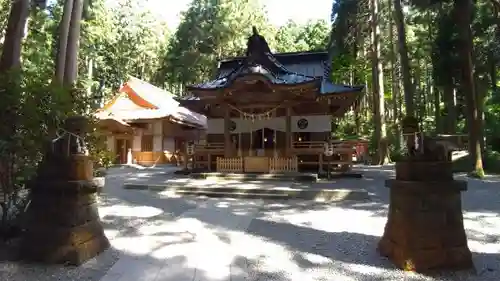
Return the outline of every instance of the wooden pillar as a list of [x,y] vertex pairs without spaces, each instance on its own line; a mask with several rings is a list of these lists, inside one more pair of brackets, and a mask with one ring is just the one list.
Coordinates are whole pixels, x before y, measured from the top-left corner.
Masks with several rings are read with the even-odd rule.
[[291,135],[291,114],[292,108],[289,106],[287,106],[286,111],[286,135],[285,140],[286,138],[285,145],[285,153],[286,157],[290,157],[291,155],[291,148],[292,144]]
[[232,149],[230,131],[230,110],[229,106],[226,106],[225,108],[224,125],[224,143],[225,149],[224,156],[227,157],[231,157],[231,151]]
[[212,159],[211,155],[212,154],[208,153],[207,160],[208,164],[207,165],[208,171],[210,171],[211,173],[212,169],[212,165],[211,167]]
[[263,155],[256,155],[259,156],[266,156],[265,141],[265,131],[263,126],[261,136],[261,141],[262,139],[260,146],[261,144],[262,149],[261,150],[263,153]]
[[[277,131],[275,127],[273,130],[273,157],[276,158],[278,157],[277,152]],[[276,111],[274,111],[273,114],[272,119],[276,118]]]
[[273,157],[276,158],[278,157],[277,150],[277,133],[276,129],[274,129],[273,134]]
[[242,153],[242,135],[241,130],[238,134],[238,157],[242,157],[243,156]]
[[[253,119],[252,119],[249,124],[250,132],[249,137],[250,135],[250,139],[249,144],[250,142],[248,156],[253,156]],[[252,112],[253,114],[253,111]]]
[[[241,128],[237,128],[238,130],[238,150],[237,155],[238,157],[242,157],[243,156],[242,151],[242,133]],[[239,126],[241,126],[242,116],[241,112],[240,114],[239,112]]]
[[322,173],[323,171],[323,164],[324,160],[323,157],[323,153],[320,153],[319,156],[319,172]]
[[183,143],[185,143],[184,148],[184,169],[187,170],[188,168],[189,157],[188,152],[188,142],[187,140]]

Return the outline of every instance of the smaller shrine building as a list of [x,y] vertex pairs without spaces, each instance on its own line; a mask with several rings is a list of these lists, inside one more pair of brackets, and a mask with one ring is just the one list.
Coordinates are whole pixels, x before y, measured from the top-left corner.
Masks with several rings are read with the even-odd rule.
[[132,77],[122,85],[116,96],[97,111],[96,116],[99,120],[101,133],[106,137],[108,150],[116,155],[115,164],[138,164],[148,166],[167,163],[180,164],[183,160],[186,143],[196,141],[204,135],[206,127],[206,117],[183,107],[174,99],[172,94],[137,78]]

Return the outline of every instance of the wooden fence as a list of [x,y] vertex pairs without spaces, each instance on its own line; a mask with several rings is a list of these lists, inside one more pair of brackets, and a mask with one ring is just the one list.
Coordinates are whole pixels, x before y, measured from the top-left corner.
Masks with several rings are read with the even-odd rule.
[[270,173],[289,172],[297,172],[298,170],[298,164],[297,157],[280,157],[276,158],[270,158],[269,165],[269,167]]
[[243,172],[243,157],[227,158],[218,157],[216,160],[216,170],[217,172],[226,173],[238,173]]

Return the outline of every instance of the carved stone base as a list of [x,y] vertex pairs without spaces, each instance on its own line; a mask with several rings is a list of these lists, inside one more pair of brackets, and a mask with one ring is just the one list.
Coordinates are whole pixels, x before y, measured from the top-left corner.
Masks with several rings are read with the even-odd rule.
[[[95,181],[89,179],[89,169],[91,175],[92,167],[87,156],[79,158],[73,157],[74,162],[71,168],[75,177],[84,179],[80,180],[66,180],[71,173],[67,173],[57,179],[50,179],[45,173],[30,185],[31,193],[31,202],[26,215],[26,231],[21,242],[20,255],[24,260],[53,264],[79,265],[99,254],[110,246],[109,242],[105,235],[100,219],[97,206],[97,192],[99,187]],[[54,171],[55,167],[53,167],[44,171]]]
[[388,180],[386,184],[390,189],[390,204],[388,218],[383,236],[378,245],[378,249],[381,255],[386,256],[397,266],[402,269],[411,271],[424,272],[432,270],[463,270],[473,268],[471,253],[468,247],[463,221],[460,192],[466,190],[466,182],[460,181],[423,182],[395,180]]
[[396,163],[395,167],[396,173],[396,179],[400,180],[415,181],[449,181],[453,180],[452,163],[447,161],[437,162],[411,161],[401,161]]

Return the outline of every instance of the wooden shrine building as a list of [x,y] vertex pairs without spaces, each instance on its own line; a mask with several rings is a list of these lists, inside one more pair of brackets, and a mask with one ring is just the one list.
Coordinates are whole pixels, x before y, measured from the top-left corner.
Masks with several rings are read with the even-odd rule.
[[[189,93],[188,97],[180,101],[182,105],[207,117],[207,131],[205,143],[196,145],[193,150],[195,166],[207,168],[212,171],[239,173],[243,172],[256,173],[270,173],[308,171],[321,171],[326,168],[325,143],[331,141],[331,131],[332,117],[342,117],[360,96],[363,86],[349,86],[333,84],[329,79],[329,64],[327,52],[308,52],[272,54],[265,40],[254,28],[254,33],[248,40],[247,56],[220,61],[215,79],[187,87]],[[334,149],[333,163],[348,165],[352,164],[352,143],[348,144],[338,142]]]
[[128,81],[122,85],[115,97],[98,110],[95,115],[99,120],[101,134],[106,137],[108,150],[115,155],[115,164],[130,164],[134,163],[147,166],[166,163],[175,164],[180,164],[183,160],[185,144],[189,142],[197,142],[199,138],[204,138],[206,126],[206,117],[180,106],[171,93],[131,76]]

